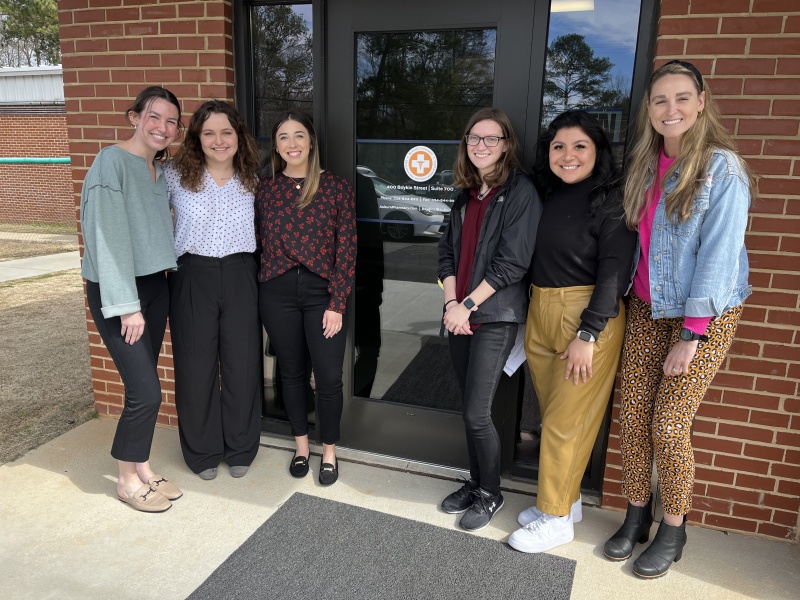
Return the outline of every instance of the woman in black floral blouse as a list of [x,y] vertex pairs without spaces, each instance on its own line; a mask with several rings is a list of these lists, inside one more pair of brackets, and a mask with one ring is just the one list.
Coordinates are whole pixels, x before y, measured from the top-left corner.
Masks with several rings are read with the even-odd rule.
[[340,422],[343,404],[342,371],[346,337],[344,331],[346,302],[353,285],[356,249],[356,216],[353,190],[347,181],[320,168],[317,137],[309,116],[290,110],[280,115],[272,129],[272,176],[263,179],[256,194],[256,228],[261,250],[259,277],[259,306],[261,318],[277,358],[283,385],[284,402],[296,444],[296,453],[290,465],[290,474],[303,478],[308,472],[309,447],[307,422],[309,357],[314,370],[319,424],[324,449],[318,478],[322,485],[333,484],[339,476],[335,450],[340,434]]

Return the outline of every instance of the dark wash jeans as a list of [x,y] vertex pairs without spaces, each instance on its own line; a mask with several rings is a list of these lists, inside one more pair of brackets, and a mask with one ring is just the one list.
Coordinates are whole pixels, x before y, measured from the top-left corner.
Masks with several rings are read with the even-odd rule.
[[463,413],[470,464],[470,477],[479,483],[482,489],[494,495],[500,493],[501,446],[499,436],[491,420],[491,407],[505,363],[515,342],[518,324],[509,322],[484,323],[470,335],[449,335],[449,345],[452,363],[462,394]]

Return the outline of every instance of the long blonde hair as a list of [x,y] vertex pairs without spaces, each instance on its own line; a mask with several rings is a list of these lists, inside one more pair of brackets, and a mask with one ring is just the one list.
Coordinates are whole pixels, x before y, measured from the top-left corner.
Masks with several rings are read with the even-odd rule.
[[276,136],[278,130],[282,124],[289,120],[296,121],[308,131],[310,144],[307,172],[304,181],[301,195],[297,202],[297,207],[301,209],[310,204],[319,188],[321,172],[318,147],[318,137],[310,117],[301,111],[290,110],[283,113],[278,116],[272,128],[271,154],[272,176],[274,178],[285,169],[287,164],[278,152]]
[[[687,75],[695,85],[698,95],[705,91],[705,106],[692,127],[683,135],[679,154],[660,182],[652,181],[651,185],[660,185],[679,168],[680,177],[676,187],[665,199],[665,210],[671,222],[684,222],[689,216],[694,205],[694,198],[699,186],[703,185],[705,173],[715,149],[726,149],[738,155],[735,144],[731,136],[721,123],[718,109],[712,98],[710,91],[693,65],[673,60],[658,69],[651,76],[636,122],[636,142],[626,162],[626,175],[623,201],[627,226],[633,230],[638,226],[647,198],[645,190],[648,181],[657,170],[656,165],[663,142],[662,136],[652,127],[649,117],[649,103],[654,83],[666,75]],[[750,183],[751,201],[755,199],[757,191],[756,179],[748,165],[742,160],[740,164]]]

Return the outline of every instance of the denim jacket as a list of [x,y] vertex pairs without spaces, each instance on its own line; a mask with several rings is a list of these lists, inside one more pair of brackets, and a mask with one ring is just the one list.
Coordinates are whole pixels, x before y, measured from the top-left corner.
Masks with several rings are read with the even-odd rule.
[[[659,200],[654,219],[649,252],[650,288],[653,318],[692,317],[718,317],[730,308],[740,305],[751,292],[748,277],[749,266],[744,241],[751,198],[749,184],[738,156],[730,151],[717,149],[713,153],[703,184],[696,193],[690,216],[684,223],[672,223],[666,214],[664,199],[674,188],[679,178],[680,165],[665,183],[665,189]],[[638,242],[631,274],[631,282],[641,253]]]

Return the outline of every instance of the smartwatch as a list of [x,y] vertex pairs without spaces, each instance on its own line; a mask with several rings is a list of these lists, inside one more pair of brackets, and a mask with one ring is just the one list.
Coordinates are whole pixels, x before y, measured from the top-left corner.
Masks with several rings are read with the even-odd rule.
[[584,330],[577,330],[577,337],[583,341],[592,343],[596,341],[596,337],[589,332]]
[[474,301],[469,297],[468,297],[464,299],[463,303],[465,307],[472,311],[478,310],[477,309],[477,307]]
[[680,339],[684,341],[700,341],[707,342],[709,338],[705,335],[701,335],[687,328],[682,328],[680,332]]

